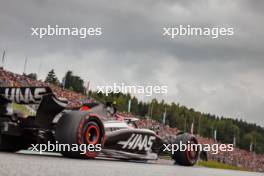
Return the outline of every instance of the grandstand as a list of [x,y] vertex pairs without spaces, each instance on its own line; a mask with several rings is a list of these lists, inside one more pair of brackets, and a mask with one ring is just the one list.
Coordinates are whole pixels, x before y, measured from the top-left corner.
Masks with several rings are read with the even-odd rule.
[[[0,68],[0,86],[14,86],[18,87],[29,86],[49,86],[58,97],[66,98],[69,102],[69,107],[79,107],[83,102],[90,101],[95,101],[92,99],[88,98],[81,94],[68,90],[63,89],[63,88],[39,81],[34,80],[22,75],[16,74],[12,72],[4,70],[3,68]],[[240,148],[236,148],[231,152],[221,152],[217,154],[208,153],[208,159],[243,168],[249,170],[253,171],[264,172],[264,155],[260,155],[244,150],[238,149]],[[173,140],[176,134],[180,131],[175,128],[171,128],[154,120],[150,119],[143,119],[138,122],[138,126],[141,128],[148,128],[155,129],[159,135],[168,140]],[[204,144],[215,144],[216,142],[215,140],[201,137],[202,136],[197,136],[199,143]]]

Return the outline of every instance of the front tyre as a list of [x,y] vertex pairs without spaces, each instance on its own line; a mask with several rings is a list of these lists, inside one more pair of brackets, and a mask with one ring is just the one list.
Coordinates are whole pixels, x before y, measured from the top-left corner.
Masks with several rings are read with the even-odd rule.
[[[102,147],[104,138],[104,128],[102,123],[99,118],[95,116],[91,116],[88,112],[82,111],[72,111],[65,114],[59,119],[55,132],[55,138],[60,145],[64,145],[77,146],[79,147],[77,151],[76,150],[60,151],[63,156],[73,158],[95,158],[98,154],[99,150],[98,146]],[[83,146],[87,147],[93,145],[94,147],[93,151],[89,151],[83,152]]]
[[195,149],[194,145],[188,145],[191,144],[198,144],[198,142],[196,138],[193,135],[186,133],[184,134],[183,134],[176,136],[176,140],[175,140],[174,144],[177,144],[180,148],[180,144],[186,145],[187,147],[185,151],[182,151],[178,150],[172,155],[172,159],[175,160],[175,163],[180,165],[187,166],[192,166],[197,162],[198,158],[199,151],[196,151],[196,147]]

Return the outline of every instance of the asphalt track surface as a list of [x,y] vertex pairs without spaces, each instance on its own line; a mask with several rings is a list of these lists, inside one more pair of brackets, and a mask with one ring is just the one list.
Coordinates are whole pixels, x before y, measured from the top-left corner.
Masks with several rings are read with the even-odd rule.
[[0,176],[27,176],[31,175],[46,176],[263,176],[263,173],[256,173],[250,172],[236,171],[217,169],[211,169],[197,166],[193,167],[187,167],[172,165],[174,163],[163,160],[152,162],[145,163],[141,162],[133,162],[114,160],[105,159],[101,158],[92,160],[86,160],[70,159],[62,157],[56,154],[48,155],[44,155],[34,154],[26,152],[10,154],[11,153],[4,153],[0,152]]

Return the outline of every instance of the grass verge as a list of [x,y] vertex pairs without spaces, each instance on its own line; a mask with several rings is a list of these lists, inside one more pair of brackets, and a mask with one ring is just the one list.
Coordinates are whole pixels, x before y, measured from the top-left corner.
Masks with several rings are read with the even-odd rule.
[[210,160],[211,161],[198,161],[197,165],[200,166],[202,166],[210,168],[224,169],[233,170],[245,171],[249,171],[249,170],[239,167],[226,164]]

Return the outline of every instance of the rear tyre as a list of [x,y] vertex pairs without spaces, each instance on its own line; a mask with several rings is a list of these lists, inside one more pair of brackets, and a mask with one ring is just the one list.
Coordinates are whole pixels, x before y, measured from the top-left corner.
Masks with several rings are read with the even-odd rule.
[[[90,116],[88,112],[82,111],[74,111],[64,114],[59,120],[55,132],[55,137],[56,141],[60,144],[64,144],[72,146],[77,146],[79,147],[77,151],[75,150],[61,151],[62,155],[66,157],[75,158],[94,158],[97,156],[100,149],[99,146],[102,147],[104,138],[104,130],[103,125],[100,120],[96,117]],[[84,153],[82,145],[86,147],[90,144],[94,145],[96,151],[87,151]]]
[[191,148],[191,145],[187,145],[190,144],[198,144],[198,142],[196,138],[193,135],[185,133],[186,134],[182,134],[178,136],[177,136],[175,141],[174,144],[178,144],[179,147],[181,142],[181,144],[186,144],[186,146],[190,146],[184,151],[177,150],[172,156],[172,159],[175,160],[175,163],[180,165],[187,166],[192,166],[196,163],[198,159],[199,151],[195,151],[195,147]]

